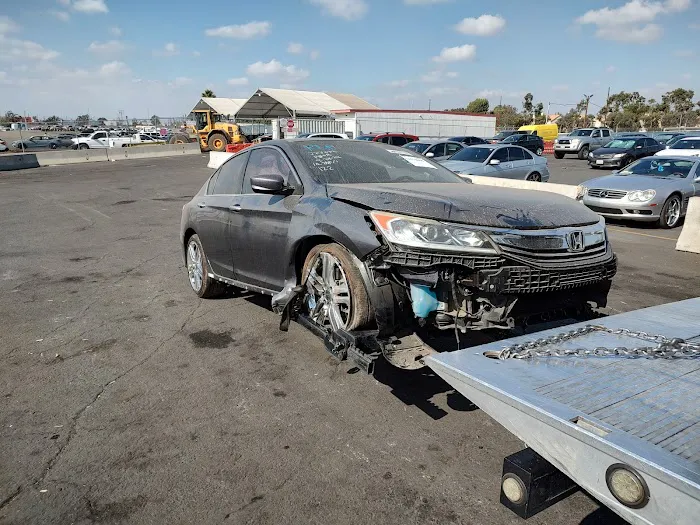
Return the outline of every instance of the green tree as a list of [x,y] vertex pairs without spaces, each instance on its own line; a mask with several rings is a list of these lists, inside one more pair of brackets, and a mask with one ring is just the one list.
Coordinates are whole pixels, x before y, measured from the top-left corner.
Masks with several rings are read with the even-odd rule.
[[204,98],[216,98],[216,96],[214,92],[210,89],[206,89],[202,92],[201,96]]
[[523,106],[523,111],[528,114],[532,114],[533,112],[533,94],[528,92],[524,97],[523,103],[522,108]]
[[529,117],[525,117],[517,112],[517,108],[511,105],[498,105],[493,108],[493,113],[496,117],[496,124],[498,128],[506,128],[511,129],[520,127],[529,121]]
[[77,125],[81,126],[85,126],[89,125],[90,120],[90,116],[87,114],[83,114],[85,115],[79,115],[76,119],[75,121]]
[[101,117],[97,119],[99,126],[104,127],[107,121],[107,119],[103,117]]
[[45,122],[49,124],[56,124],[61,122],[63,120],[59,117],[54,115],[46,119]]
[[140,119],[132,118],[131,123],[132,126],[136,126],[141,124],[142,123],[138,120]]
[[468,104],[466,108],[466,112],[473,113],[477,113],[481,114],[484,113],[488,113],[489,107],[489,101],[485,98],[476,98]]
[[157,115],[153,115],[150,119],[151,124],[154,126],[160,126],[161,124],[161,122],[158,116]]
[[694,91],[681,88],[677,88],[672,91],[670,91],[662,95],[662,102],[667,104],[670,112],[674,114],[677,120],[676,126],[681,126],[688,125],[689,120],[695,120],[696,115],[693,109],[694,104],[693,99],[694,95]]

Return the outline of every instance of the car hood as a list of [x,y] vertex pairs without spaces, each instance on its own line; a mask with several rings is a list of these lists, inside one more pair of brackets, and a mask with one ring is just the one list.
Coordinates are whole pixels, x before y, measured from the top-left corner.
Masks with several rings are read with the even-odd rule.
[[590,188],[624,190],[626,191],[635,190],[658,189],[667,185],[680,182],[685,179],[677,178],[670,178],[649,176],[637,175],[608,175],[587,181],[582,185]]
[[463,161],[453,160],[447,160],[440,162],[440,164],[451,171],[456,172],[466,171],[470,169],[483,168],[484,164],[480,162]]
[[632,150],[628,148],[610,148],[600,147],[590,153],[594,156],[597,156],[607,154],[611,154],[626,153]]
[[552,193],[477,185],[466,183],[399,183],[395,184],[327,184],[327,191],[330,198],[366,208],[459,223],[488,227],[526,229],[537,229],[594,224],[600,220],[599,216],[574,200]]

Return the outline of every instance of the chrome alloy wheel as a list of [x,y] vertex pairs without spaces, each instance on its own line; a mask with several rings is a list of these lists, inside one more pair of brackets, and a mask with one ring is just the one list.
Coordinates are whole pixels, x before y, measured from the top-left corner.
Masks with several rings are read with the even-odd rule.
[[190,241],[187,250],[187,267],[190,284],[195,292],[199,292],[203,283],[203,270],[202,255],[199,246],[196,242]]
[[666,222],[669,227],[673,227],[677,223],[680,218],[680,214],[681,204],[679,198],[672,198],[667,208],[665,218]]
[[329,327],[334,331],[341,329],[345,329],[351,316],[352,301],[346,276],[338,259],[329,253],[320,252],[309,272],[306,284],[307,290],[306,304],[308,308],[310,318],[318,325],[324,327]]

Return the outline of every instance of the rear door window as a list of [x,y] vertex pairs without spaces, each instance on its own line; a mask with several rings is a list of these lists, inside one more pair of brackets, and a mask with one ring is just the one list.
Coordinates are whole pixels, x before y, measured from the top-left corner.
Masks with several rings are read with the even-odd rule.
[[384,136],[376,140],[376,142],[380,142],[383,143],[388,144],[389,142],[390,137],[388,136]]
[[394,136],[390,137],[390,144],[396,146],[401,146],[405,145],[408,141],[405,137]]
[[429,149],[428,151],[434,154],[434,157],[440,157],[445,156],[445,145],[443,142],[442,144],[438,144]]
[[521,148],[515,147],[509,147],[507,148],[508,152],[508,160],[511,162],[524,160],[523,150]]
[[445,147],[445,155],[450,156],[454,155],[456,153],[462,149],[461,145],[455,144],[446,144]]
[[490,160],[498,160],[501,162],[508,162],[508,148],[500,148],[494,152]]

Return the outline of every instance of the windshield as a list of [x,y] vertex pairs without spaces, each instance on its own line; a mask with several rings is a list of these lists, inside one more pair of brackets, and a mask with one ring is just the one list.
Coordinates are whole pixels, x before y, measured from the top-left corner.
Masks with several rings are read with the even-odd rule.
[[429,143],[425,143],[413,142],[405,145],[404,148],[419,153],[423,153],[430,145]]
[[500,140],[512,135],[516,132],[513,131],[503,131],[498,133],[493,137],[496,139]]
[[195,112],[194,114],[196,125],[196,129],[199,130],[203,130],[207,125],[207,118],[206,113],[202,112]]
[[362,136],[358,136],[356,140],[371,141],[376,137],[372,135],[360,135]]
[[681,139],[672,145],[671,149],[685,149],[700,150],[700,139],[693,139],[695,140],[687,139]]
[[315,180],[322,184],[412,183],[449,183],[464,182],[461,178],[445,168],[404,148],[397,148],[355,141],[319,140],[311,140],[296,142],[290,145],[301,158]]
[[629,149],[633,147],[636,141],[635,140],[615,139],[605,145],[606,148],[614,148]]
[[677,160],[658,158],[646,158],[633,163],[618,173],[621,175],[638,175],[671,178],[669,177],[682,178],[687,177],[697,161],[689,160]]
[[593,130],[587,129],[579,129],[573,131],[568,135],[571,136],[589,136],[591,135]]
[[493,150],[492,148],[474,147],[466,147],[452,156],[449,160],[452,161],[462,161],[482,163],[487,159]]

